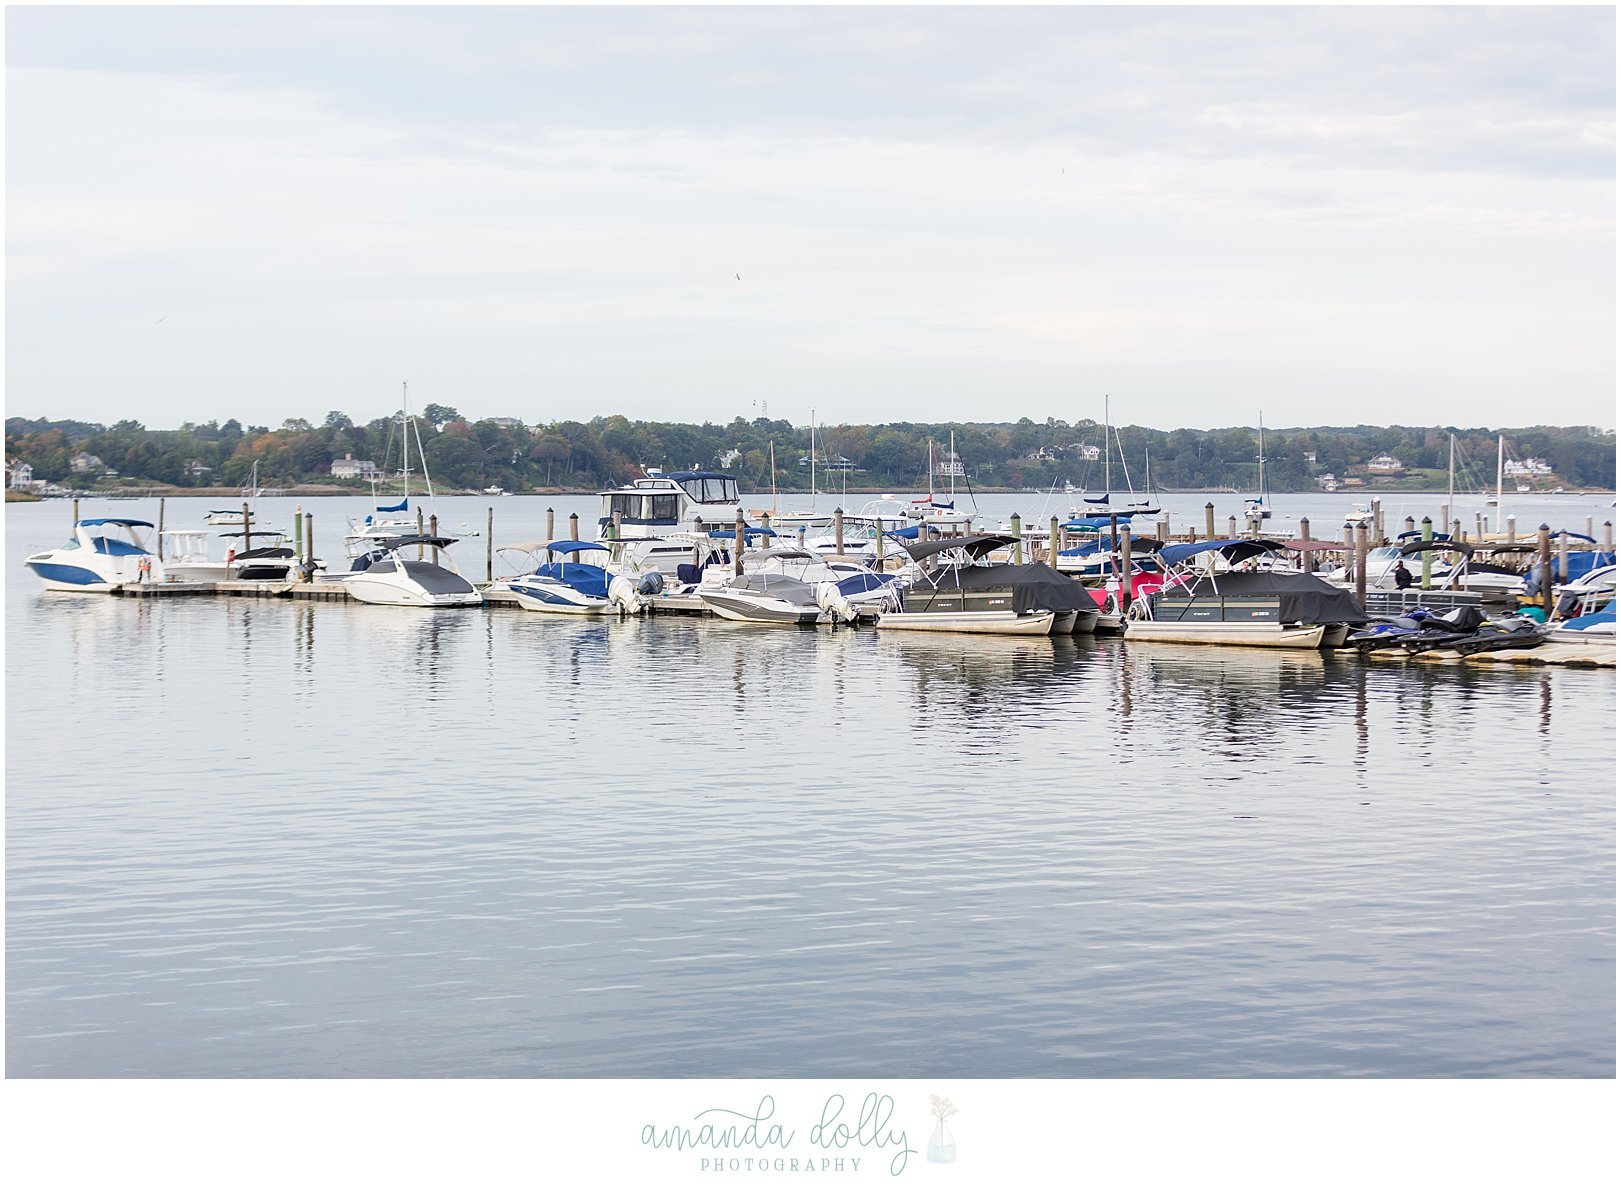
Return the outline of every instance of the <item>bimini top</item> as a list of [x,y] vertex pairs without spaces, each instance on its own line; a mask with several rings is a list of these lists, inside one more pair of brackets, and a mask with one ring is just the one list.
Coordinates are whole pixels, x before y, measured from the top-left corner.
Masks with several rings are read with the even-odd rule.
[[[772,529],[760,527],[744,526],[745,538],[752,537],[774,537],[778,534]],[[735,539],[736,533],[735,527],[726,529],[714,529],[709,532],[710,539]]]
[[678,481],[697,479],[730,479],[735,481],[737,476],[729,473],[699,470],[669,472],[649,477],[661,477]]
[[1220,551],[1226,560],[1234,564],[1262,555],[1284,551],[1286,546],[1275,540],[1245,538],[1207,541],[1184,544],[1168,544],[1159,550],[1161,561],[1168,566],[1177,564],[1199,554],[1210,551]]
[[808,551],[793,547],[784,546],[765,549],[756,554],[757,558],[762,560],[775,559],[800,559],[811,560],[816,559],[816,555]]
[[600,543],[568,539],[564,539],[544,544],[544,548],[550,552],[566,554],[571,553],[577,553],[590,550],[598,550],[611,552],[609,546]]
[[966,552],[969,557],[976,559],[996,550],[1018,543],[1018,538],[1006,535],[987,534],[942,538],[903,545],[908,554],[915,560],[921,560],[945,551],[960,549]]
[[415,545],[438,548],[445,548],[456,543],[457,538],[451,538],[440,536],[415,535],[409,536],[383,538],[378,543],[381,548],[391,551]]
[[93,519],[84,519],[77,521],[77,526],[91,527],[104,525],[126,527],[144,527],[151,528],[155,526],[150,522],[123,518],[97,518]]

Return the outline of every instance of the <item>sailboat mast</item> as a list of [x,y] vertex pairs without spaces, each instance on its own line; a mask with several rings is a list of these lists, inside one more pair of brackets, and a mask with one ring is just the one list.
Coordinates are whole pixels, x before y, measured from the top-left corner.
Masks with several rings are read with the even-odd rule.
[[1265,459],[1264,454],[1264,414],[1258,412],[1258,498],[1264,501],[1266,496],[1266,488],[1264,472]]
[[810,460],[811,500],[811,512],[816,511],[816,499],[815,454],[816,430],[815,411],[812,407],[812,415],[810,441]]
[[402,403],[401,422],[402,452],[402,497],[409,499],[409,436],[407,415],[408,409],[408,382],[402,381]]
[[957,466],[957,455],[955,449],[955,440],[954,429],[950,433],[949,457],[950,491],[953,504],[955,496],[955,477]]
[[774,453],[774,439],[769,442],[771,482],[772,488],[772,513],[774,519],[778,513],[778,503]]
[[1497,503],[1495,532],[1501,533],[1503,512],[1502,505],[1504,459],[1504,436],[1500,433],[1498,450],[1496,495]]
[[[1455,456],[1456,434],[1449,434],[1448,496],[1447,503],[1447,523],[1450,524],[1455,492]],[[1443,526],[1443,530],[1450,530]]]
[[1109,398],[1106,393],[1105,400],[1105,431],[1104,450],[1105,472],[1105,496],[1109,497],[1108,501],[1112,504],[1110,472],[1110,427]]

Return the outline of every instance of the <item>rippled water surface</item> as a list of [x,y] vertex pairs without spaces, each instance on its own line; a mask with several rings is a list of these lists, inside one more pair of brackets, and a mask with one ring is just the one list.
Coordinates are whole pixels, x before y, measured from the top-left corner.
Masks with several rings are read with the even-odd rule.
[[[7,507],[7,1072],[13,1076],[1440,1076],[1614,1075],[1615,673],[1366,664],[1351,657],[1062,639],[894,638],[870,630],[779,630],[696,620],[592,621],[506,610],[445,612],[271,601],[43,596],[19,561],[63,536],[63,505]],[[502,500],[511,536],[538,535],[539,500]],[[483,541],[467,541],[463,566],[483,577]],[[445,518],[482,523],[484,503],[469,500]],[[333,541],[339,503],[313,505]]]

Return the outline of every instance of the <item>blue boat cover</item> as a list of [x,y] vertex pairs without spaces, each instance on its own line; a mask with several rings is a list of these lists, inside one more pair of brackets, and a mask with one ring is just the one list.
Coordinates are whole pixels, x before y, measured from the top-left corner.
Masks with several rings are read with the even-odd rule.
[[408,510],[408,499],[404,499],[397,504],[388,506],[378,506],[375,511],[388,513],[397,512],[403,512]]
[[1235,563],[1263,554],[1284,551],[1285,546],[1274,540],[1244,538],[1218,540],[1185,544],[1167,544],[1160,551],[1161,561],[1168,566],[1174,565],[1206,551],[1223,551],[1229,562]]
[[552,578],[587,596],[605,598],[611,577],[602,567],[573,562],[553,562],[541,566],[534,572],[536,576]]
[[583,551],[594,550],[611,551],[610,547],[600,543],[567,539],[549,543],[545,546],[547,551],[557,553],[578,553]]
[[[774,537],[778,534],[773,529],[745,526],[745,538],[752,537]],[[714,539],[735,539],[736,532],[735,528],[710,530],[709,536]]]
[[103,525],[154,528],[152,523],[133,519],[115,518],[97,518],[95,519],[84,519],[77,522],[81,526],[96,526]]

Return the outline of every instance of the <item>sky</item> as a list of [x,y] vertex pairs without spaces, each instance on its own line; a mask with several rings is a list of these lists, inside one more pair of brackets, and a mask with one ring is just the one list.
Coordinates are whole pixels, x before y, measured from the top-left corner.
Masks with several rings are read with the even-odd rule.
[[186,421],[385,416],[409,400],[538,423],[603,415],[691,422],[767,416],[797,424],[1102,419],[1167,428],[1265,424],[1615,425],[1615,28],[1612,8],[1450,8],[9,8],[6,13],[6,414],[174,426]]

